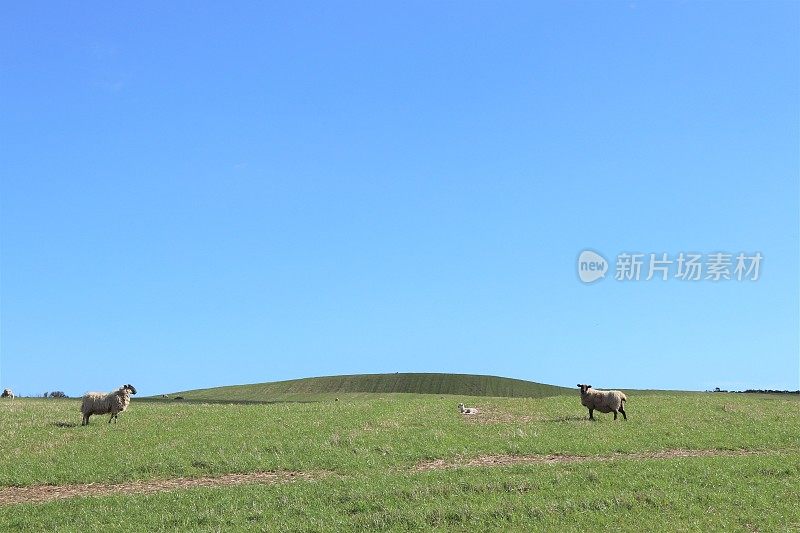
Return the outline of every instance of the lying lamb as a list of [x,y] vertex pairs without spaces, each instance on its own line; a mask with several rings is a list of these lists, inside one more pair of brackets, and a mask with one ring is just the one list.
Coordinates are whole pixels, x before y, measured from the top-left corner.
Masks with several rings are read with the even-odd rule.
[[118,414],[126,410],[130,402],[130,395],[138,393],[132,385],[128,384],[122,386],[116,391],[110,393],[94,392],[87,393],[83,396],[82,401],[81,411],[83,415],[82,425],[88,425],[90,415],[111,414],[109,422],[113,419],[116,424]]
[[460,413],[464,415],[469,415],[478,414],[478,409],[476,408],[467,407],[462,403],[460,403],[458,407]]
[[12,390],[8,388],[5,388],[0,396],[0,397],[14,399],[14,394]]
[[620,391],[604,391],[593,389],[591,385],[582,384],[578,384],[581,395],[581,402],[589,411],[589,419],[594,421],[593,412],[595,410],[604,413],[613,412],[615,421],[617,418],[617,412],[621,413],[626,421],[627,417],[624,408],[624,403],[627,399],[626,395]]

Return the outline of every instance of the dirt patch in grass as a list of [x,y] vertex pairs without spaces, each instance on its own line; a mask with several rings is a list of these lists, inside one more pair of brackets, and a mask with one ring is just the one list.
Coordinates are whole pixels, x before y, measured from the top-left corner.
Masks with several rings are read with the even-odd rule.
[[41,503],[67,498],[124,494],[145,494],[191,488],[229,486],[251,484],[270,484],[287,483],[296,481],[317,479],[326,476],[326,472],[309,473],[299,472],[253,472],[255,473],[230,474],[214,477],[182,478],[112,484],[95,483],[63,485],[41,485],[22,487],[10,487],[0,488],[0,506],[27,503]]
[[511,423],[526,424],[534,422],[556,422],[579,421],[584,421],[588,420],[587,415],[561,416],[548,416],[544,413],[532,415],[526,415],[510,413],[493,407],[479,407],[479,412],[475,415],[465,415],[463,418],[466,423],[485,424],[506,424]]
[[608,455],[587,456],[563,454],[537,455],[484,455],[472,458],[459,458],[452,460],[438,459],[419,463],[412,469],[417,472],[467,467],[509,466],[523,464],[555,464],[589,462],[598,462],[620,460],[639,460],[708,457],[723,457],[760,455],[765,452],[753,450],[705,450],[672,449],[652,452],[617,453]]
[[[294,482],[299,480],[308,481],[323,478],[332,472],[320,471],[316,472],[255,472],[191,478],[179,478],[111,484],[97,483],[58,485],[39,485],[20,487],[0,487],[0,507],[14,504],[41,503],[62,499],[116,495],[145,494],[194,488],[260,484],[269,485]],[[751,456],[771,453],[757,450],[705,450],[671,449],[667,450],[648,452],[618,453],[607,455],[586,456],[563,454],[539,455],[483,455],[471,458],[441,459],[421,462],[411,468],[412,473],[467,467],[498,467],[525,464],[555,464],[625,460],[669,459],[678,458]]]
[[544,420],[542,417],[526,415],[515,415],[503,412],[484,410],[486,411],[481,411],[476,415],[469,415],[464,417],[464,419],[467,423],[486,424],[519,423],[530,423]]

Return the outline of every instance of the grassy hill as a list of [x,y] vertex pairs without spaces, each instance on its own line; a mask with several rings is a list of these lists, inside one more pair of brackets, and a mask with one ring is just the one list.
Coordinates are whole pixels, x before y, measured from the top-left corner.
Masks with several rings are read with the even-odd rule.
[[[797,395],[725,394],[631,394],[627,420],[614,420],[611,414],[600,414],[590,423],[576,393],[540,398],[473,397],[468,401],[481,409],[480,415],[465,417],[456,412],[456,397],[447,395],[346,393],[340,402],[249,405],[155,401],[132,404],[114,425],[101,415],[83,428],[76,400],[22,399],[0,403],[0,520],[0,531],[100,531],[121,529],[135,531],[619,531],[624,532],[653,531],[800,531],[800,498],[792,497],[800,481],[800,421]],[[50,503],[33,503],[38,495]]]
[[395,373],[391,374],[368,374],[318,377],[266,383],[228,386],[179,392],[173,393],[170,397],[181,396],[188,400],[247,402],[270,401],[311,401],[341,394],[385,394],[404,393],[475,396],[514,397],[538,398],[573,393],[571,389],[522,380],[492,376],[456,374],[420,373]]

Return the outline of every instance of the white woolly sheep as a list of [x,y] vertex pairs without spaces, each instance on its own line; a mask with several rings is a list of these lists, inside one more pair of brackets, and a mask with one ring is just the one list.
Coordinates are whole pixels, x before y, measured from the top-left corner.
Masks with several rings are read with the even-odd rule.
[[580,388],[581,400],[582,405],[588,408],[589,412],[589,419],[594,421],[593,412],[595,410],[604,413],[614,412],[614,420],[617,420],[617,412],[621,413],[626,421],[627,417],[624,408],[624,403],[627,399],[626,395],[620,391],[613,390],[609,391],[605,391],[592,389],[592,385],[581,384],[576,385]]
[[469,415],[478,414],[478,409],[476,408],[467,407],[462,403],[461,402],[458,406],[459,412],[464,415]]
[[138,393],[132,385],[128,384],[122,386],[117,390],[111,393],[95,392],[86,393],[82,398],[82,402],[81,411],[83,416],[82,425],[88,425],[90,415],[111,414],[109,424],[113,419],[116,424],[118,414],[126,410],[130,402],[130,395]]
[[13,399],[15,396],[12,390],[8,388],[5,388],[0,396],[2,398],[8,398]]

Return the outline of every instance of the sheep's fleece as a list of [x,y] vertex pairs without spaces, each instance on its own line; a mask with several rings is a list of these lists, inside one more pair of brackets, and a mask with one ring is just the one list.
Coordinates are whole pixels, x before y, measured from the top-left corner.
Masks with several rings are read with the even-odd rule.
[[136,389],[132,385],[128,384],[122,386],[116,391],[110,393],[96,392],[90,392],[85,394],[82,399],[81,411],[83,415],[83,420],[82,425],[88,425],[90,415],[111,414],[110,423],[112,419],[116,422],[118,414],[126,410],[130,402],[130,394],[136,394]]
[[603,413],[613,412],[615,420],[617,417],[617,412],[622,413],[624,418],[627,419],[624,408],[624,402],[627,401],[627,397],[623,392],[615,390],[606,391],[593,389],[591,385],[577,384],[580,389],[582,405],[588,408],[590,413],[590,418],[594,419],[591,411],[596,410]]

